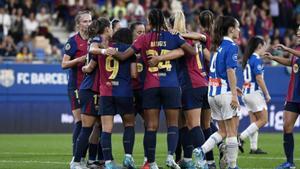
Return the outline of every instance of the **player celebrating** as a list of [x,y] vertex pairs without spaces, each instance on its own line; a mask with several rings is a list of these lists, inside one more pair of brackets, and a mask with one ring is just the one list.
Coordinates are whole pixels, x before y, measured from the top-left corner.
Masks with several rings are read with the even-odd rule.
[[[268,53],[266,55],[268,58],[286,66],[291,66],[292,68],[290,79],[287,96],[285,105],[284,118],[283,116],[284,122],[283,128],[284,132],[283,138],[284,142],[283,143],[285,154],[287,161],[278,166],[276,169],[295,169],[296,167],[294,163],[294,144],[293,129],[300,112],[300,97],[299,93],[300,87],[299,81],[300,79],[299,67],[300,63],[300,48],[297,46],[296,50],[292,49],[280,44],[281,45],[274,46],[295,55],[290,59],[279,57],[275,57]],[[300,42],[300,25],[297,32],[297,40],[299,46]]]
[[[179,86],[176,61],[165,58],[159,62],[157,66],[150,66],[146,60],[157,57],[160,54],[168,53],[171,50],[179,48],[183,48],[188,54],[196,55],[195,50],[189,45],[178,35],[174,35],[167,31],[167,26],[166,28],[164,17],[161,11],[157,9],[152,9],[148,15],[149,24],[151,28],[150,32],[144,35],[141,35],[133,44],[129,49],[122,53],[118,52],[110,51],[117,58],[121,60],[126,59],[136,53],[141,53],[145,64],[146,74],[143,93],[143,105],[147,130],[145,133],[145,138],[147,150],[147,160],[151,169],[157,169],[158,167],[155,161],[156,137],[159,121],[159,113],[162,106],[165,111],[167,121],[168,131],[167,139],[168,145],[168,154],[166,164],[168,167],[179,168],[173,158],[177,143],[178,137],[178,119],[179,109],[181,106],[181,94]],[[178,56],[183,55],[183,51],[180,49],[174,51]]]
[[[199,43],[195,43],[190,39],[186,39],[188,43],[195,46],[197,54],[193,56],[185,53],[185,56],[179,59],[179,66],[180,64],[179,73],[179,79],[182,91],[182,108],[185,114],[185,121],[182,123],[188,126],[181,129],[182,138],[182,142],[184,153],[184,159],[180,163],[180,168],[195,168],[192,160],[192,155],[193,147],[200,147],[205,142],[205,138],[202,130],[200,126],[200,117],[205,115],[201,113],[202,108],[205,109],[209,108],[208,100],[207,99],[208,81],[206,78],[207,74],[205,70],[204,60],[204,56],[201,44]],[[171,19],[171,24],[174,30],[177,31],[184,36],[189,34],[191,35],[197,33],[187,33],[185,26],[185,17],[182,11],[177,11],[174,15],[174,20]],[[210,113],[208,117],[208,124],[210,121]]]
[[212,42],[212,50],[214,53],[211,59],[210,65],[209,86],[209,103],[212,110],[212,118],[218,121],[219,131],[211,135],[201,148],[196,148],[193,152],[196,158],[196,163],[203,164],[204,162],[204,154],[212,149],[218,143],[222,141],[222,139],[226,137],[227,161],[229,165],[229,169],[238,168],[236,162],[237,160],[238,150],[237,129],[236,124],[237,112],[240,106],[237,98],[236,81],[235,69],[237,66],[237,62],[238,48],[232,39],[238,39],[240,30],[239,27],[239,22],[235,18],[228,16],[219,16],[216,20],[214,25],[213,32],[214,34]]
[[242,132],[239,138],[243,146],[244,141],[248,136],[250,139],[251,153],[262,154],[267,154],[261,150],[257,148],[257,137],[259,128],[263,127],[267,122],[268,117],[267,108],[266,102],[269,102],[271,98],[268,91],[263,78],[263,70],[264,72],[263,62],[259,56],[263,55],[266,49],[266,45],[264,41],[261,37],[256,36],[249,39],[243,58],[242,65],[244,71],[243,100],[249,112],[249,114],[253,115],[253,120],[249,127]]
[[64,48],[65,52],[61,65],[63,69],[71,68],[69,70],[68,93],[69,98],[71,103],[71,107],[74,118],[75,123],[75,127],[73,131],[73,157],[71,164],[74,158],[75,152],[75,147],[77,138],[81,130],[82,125],[81,118],[81,114],[79,98],[79,88],[84,76],[84,75],[81,69],[84,65],[86,58],[87,54],[88,36],[88,27],[92,21],[92,17],[90,11],[80,11],[75,18],[76,27],[79,29],[78,33],[71,37],[66,44]]

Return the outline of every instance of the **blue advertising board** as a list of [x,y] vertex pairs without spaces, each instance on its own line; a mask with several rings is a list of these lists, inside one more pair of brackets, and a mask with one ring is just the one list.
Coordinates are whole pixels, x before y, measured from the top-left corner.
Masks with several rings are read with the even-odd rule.
[[[18,133],[71,132],[73,124],[73,119],[67,95],[67,84],[68,78],[67,71],[61,69],[60,65],[34,64],[0,64],[0,133]],[[289,73],[285,67],[265,67],[265,78],[272,100],[268,105],[269,117],[268,124],[259,131],[263,132],[274,132],[282,131],[283,123],[283,108],[289,80]],[[242,113],[239,130],[245,129],[249,124],[249,117],[246,108],[242,105]],[[115,130],[120,132],[122,127],[121,123],[121,119],[118,115],[115,119],[116,125]],[[242,86],[242,72],[239,68],[237,71],[238,81],[238,86]],[[165,122],[162,114],[160,131],[165,131]],[[143,131],[143,126],[140,120],[137,121],[137,131]],[[300,131],[300,121],[298,119],[295,125],[295,131]]]

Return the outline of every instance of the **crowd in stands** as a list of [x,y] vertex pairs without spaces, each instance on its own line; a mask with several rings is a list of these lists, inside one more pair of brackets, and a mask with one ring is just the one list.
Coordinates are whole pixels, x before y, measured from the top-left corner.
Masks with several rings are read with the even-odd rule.
[[[173,11],[180,9],[184,11],[187,19],[187,29],[191,31],[199,31],[199,25],[198,16],[201,10],[210,9],[216,15],[230,15],[235,17],[240,21],[241,27],[241,34],[239,43],[241,55],[249,37],[257,35],[263,36],[266,41],[271,45],[282,43],[289,47],[295,47],[297,43],[295,38],[297,29],[300,24],[300,3],[296,0],[179,0],[79,0],[0,0],[0,60],[14,60],[17,62],[30,62],[37,60],[48,63],[59,62],[62,57],[64,42],[60,42],[58,38],[53,36],[51,28],[54,25],[63,27],[68,34],[74,33],[74,18],[78,11],[83,10],[91,10],[95,18],[100,17],[108,17],[112,20],[119,20],[120,27],[128,27],[132,21],[138,20],[146,23],[147,12],[152,8],[160,8],[163,12],[166,18],[170,17]],[[269,48],[273,54],[280,55],[287,57],[287,54]]]

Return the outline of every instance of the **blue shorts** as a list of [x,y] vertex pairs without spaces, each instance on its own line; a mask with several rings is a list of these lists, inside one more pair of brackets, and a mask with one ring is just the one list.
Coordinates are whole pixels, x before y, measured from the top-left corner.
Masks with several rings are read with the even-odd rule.
[[209,109],[208,96],[208,87],[201,87],[199,88],[195,88],[187,89],[183,90],[182,95],[182,109],[185,110],[197,109],[198,108],[205,109]]
[[142,89],[138,90],[133,90],[133,99],[134,109],[135,115],[140,114],[144,113],[143,112],[142,101]]
[[292,102],[286,102],[285,107],[285,109],[284,110],[300,114],[300,103]]
[[133,105],[133,97],[125,97],[107,96],[102,96],[100,97],[99,108],[99,115],[111,115],[113,116],[117,114],[120,114],[121,116],[125,114],[130,114],[134,112]]
[[97,93],[93,92],[92,90],[86,89],[82,89],[84,90],[79,90],[79,96],[81,103],[81,113],[86,115],[97,116],[98,116],[98,106],[99,108],[98,101],[98,97]]
[[143,91],[143,108],[146,109],[162,109],[160,108],[167,109],[177,109],[181,108],[181,89],[178,87],[159,87],[157,88],[153,88],[147,89]]
[[80,104],[79,93],[78,89],[72,90],[73,89],[69,89],[68,92],[69,102],[70,100],[71,106],[71,110],[75,110],[80,108],[81,106]]

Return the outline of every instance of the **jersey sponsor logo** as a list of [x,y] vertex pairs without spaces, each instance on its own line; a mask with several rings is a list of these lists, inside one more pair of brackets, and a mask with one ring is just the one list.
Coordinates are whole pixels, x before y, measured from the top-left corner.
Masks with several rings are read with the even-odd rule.
[[14,70],[10,69],[3,69],[1,70],[0,71],[0,85],[4,86],[2,87],[8,87],[6,88],[13,86],[15,81]]
[[213,86],[217,87],[222,85],[221,80],[220,78],[209,78],[209,86]]
[[70,43],[67,43],[65,46],[65,50],[67,50],[67,51],[71,49],[71,47]]
[[293,67],[293,71],[294,73],[298,73],[299,69],[299,65],[298,64],[294,64]]

